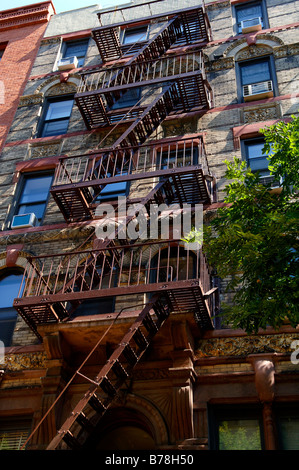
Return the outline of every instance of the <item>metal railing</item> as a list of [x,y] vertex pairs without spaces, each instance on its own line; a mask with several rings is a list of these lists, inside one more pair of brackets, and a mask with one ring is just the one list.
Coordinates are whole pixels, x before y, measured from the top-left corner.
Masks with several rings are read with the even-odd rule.
[[184,245],[178,241],[154,241],[122,246],[111,246],[107,248],[33,257],[29,259],[25,269],[22,285],[18,298],[47,296],[47,300],[51,300],[51,296],[55,296],[57,301],[67,301],[70,295],[77,298],[95,298],[114,295],[126,295],[129,288],[134,288],[134,292],[154,292],[158,286],[167,284],[177,289],[186,288],[186,281],[198,280],[204,294],[211,289],[211,279],[209,269],[204,255],[201,250],[193,251],[185,249]]
[[137,174],[140,176],[145,173],[185,167],[189,167],[193,165],[200,166],[205,173],[209,173],[209,168],[202,137],[200,135],[195,137],[180,139],[175,138],[140,146],[137,150],[130,147],[114,150],[104,149],[98,152],[80,155],[70,156],[62,156],[56,169],[55,175],[52,187],[63,185],[114,177],[132,174]]
[[135,62],[129,66],[124,65],[116,67],[106,68],[102,68],[95,70],[86,71],[81,74],[81,78],[77,92],[78,94],[106,89],[114,87],[122,87],[126,85],[132,85],[136,86],[140,83],[144,82],[148,82],[149,86],[152,82],[159,81],[164,80],[173,78],[192,72],[200,71],[205,79],[205,72],[202,52],[198,52],[162,57],[164,58],[147,61]]

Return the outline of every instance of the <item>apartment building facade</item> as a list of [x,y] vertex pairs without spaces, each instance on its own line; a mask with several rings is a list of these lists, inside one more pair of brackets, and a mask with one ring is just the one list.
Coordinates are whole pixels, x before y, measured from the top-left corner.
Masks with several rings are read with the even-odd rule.
[[[200,249],[187,249],[176,231],[174,214],[167,234],[160,219],[154,237],[149,230],[151,207],[174,205],[195,217],[201,209],[204,220],[223,203],[225,160],[241,157],[266,180],[270,177],[266,159],[262,155],[263,141],[258,129],[295,115],[298,107],[298,41],[298,2],[223,0],[208,2],[188,0],[178,3],[171,0],[152,0],[101,10],[97,5],[53,15],[45,32],[1,154],[2,191],[1,202],[0,298],[4,300],[0,310],[2,353],[0,393],[0,446],[34,449],[132,450],[283,449],[296,448],[299,423],[298,361],[290,359],[299,333],[287,324],[277,332],[270,327],[252,336],[221,324],[221,303],[229,300],[225,280],[218,279]],[[104,225],[109,215],[113,225]]]
[[24,88],[39,47],[40,41],[44,34],[47,25],[50,18],[55,12],[52,2],[49,1],[7,10],[1,12],[0,17],[0,59],[1,63],[0,76],[0,103],[1,109],[0,132],[0,149],[2,149],[8,132],[13,121],[14,115],[17,109],[20,96],[23,94]]

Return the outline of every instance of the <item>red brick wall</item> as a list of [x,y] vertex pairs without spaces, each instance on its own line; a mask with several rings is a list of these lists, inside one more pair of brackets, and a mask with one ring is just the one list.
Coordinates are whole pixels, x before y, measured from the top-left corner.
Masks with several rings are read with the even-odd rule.
[[14,117],[18,104],[20,96],[22,95],[39,47],[40,42],[43,36],[51,14],[53,10],[51,2],[44,2],[46,3],[34,5],[38,7],[42,6],[42,12],[38,12],[39,16],[37,17],[30,7],[24,7],[21,9],[8,10],[0,12],[0,44],[6,44],[6,46],[0,64],[0,152],[1,152]]

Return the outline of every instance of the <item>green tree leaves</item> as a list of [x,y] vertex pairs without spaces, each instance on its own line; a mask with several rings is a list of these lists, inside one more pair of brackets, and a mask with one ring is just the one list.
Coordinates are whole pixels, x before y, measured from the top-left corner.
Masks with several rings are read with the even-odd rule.
[[258,174],[253,172],[242,162],[235,158],[233,162],[227,162],[226,178],[231,181],[226,186],[225,207],[219,209],[204,233],[204,248],[210,264],[214,267],[221,278],[229,278],[228,289],[234,292],[234,306],[224,306],[226,320],[233,327],[243,328],[249,333],[255,332],[260,328],[271,326],[278,328],[287,320],[295,327],[299,322],[299,288],[298,281],[299,241],[298,237],[299,213],[298,193],[299,187],[299,119],[294,117],[291,123],[279,123],[263,131],[266,141],[264,150],[268,156],[270,169],[276,180],[281,181],[281,190],[275,191],[268,185],[261,184]]

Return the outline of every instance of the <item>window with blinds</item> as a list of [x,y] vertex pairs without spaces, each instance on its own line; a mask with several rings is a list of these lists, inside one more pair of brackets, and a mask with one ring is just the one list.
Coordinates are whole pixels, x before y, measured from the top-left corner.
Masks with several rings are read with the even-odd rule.
[[18,421],[14,419],[10,421],[0,421],[0,450],[20,450],[25,443],[29,435],[31,427],[31,418],[29,418],[18,422]]

